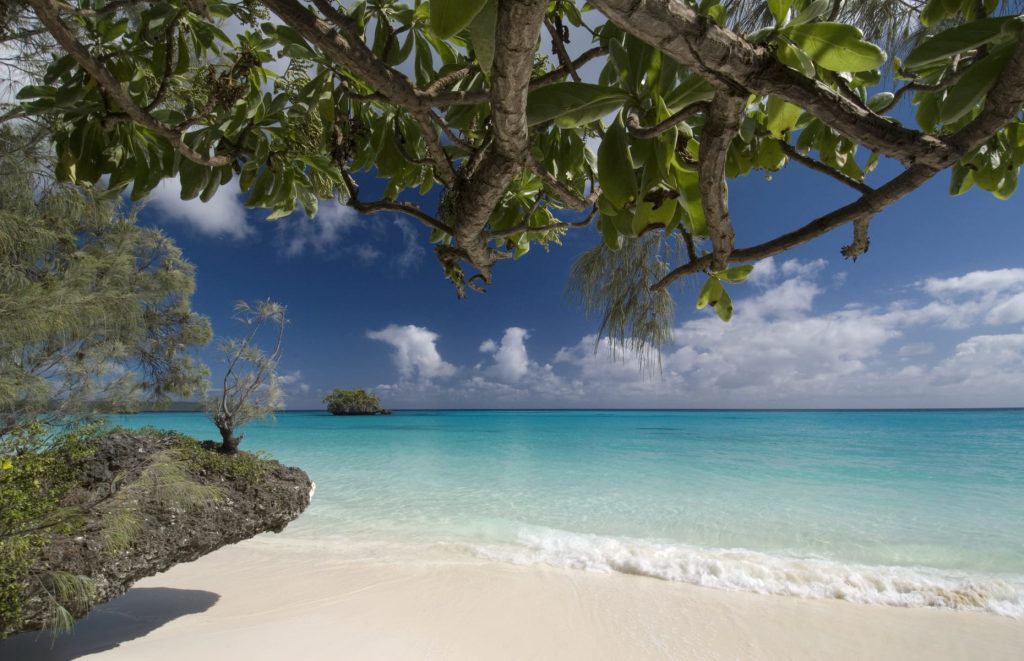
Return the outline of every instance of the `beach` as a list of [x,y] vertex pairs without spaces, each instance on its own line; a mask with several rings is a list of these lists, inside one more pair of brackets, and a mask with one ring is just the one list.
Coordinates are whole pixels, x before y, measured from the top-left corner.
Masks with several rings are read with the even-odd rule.
[[399,563],[368,560],[342,560],[315,547],[301,548],[264,537],[229,547],[140,582],[124,597],[101,607],[77,625],[74,635],[58,637],[52,647],[48,634],[23,636],[0,646],[0,658],[32,661],[84,658],[101,660],[318,659],[611,659],[1019,659],[1024,645],[1024,620],[983,613],[921,608],[903,608],[751,594],[621,574],[519,566],[486,561]]

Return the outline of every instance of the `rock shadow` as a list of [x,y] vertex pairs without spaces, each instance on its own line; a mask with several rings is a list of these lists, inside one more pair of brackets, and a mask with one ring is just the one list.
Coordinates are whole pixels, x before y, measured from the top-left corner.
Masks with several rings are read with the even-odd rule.
[[145,635],[171,621],[183,616],[201,613],[212,607],[221,596],[207,591],[152,587],[148,588],[133,588],[119,598],[98,606],[76,623],[73,631],[53,637],[49,632],[28,632],[0,641],[0,659],[7,661],[68,661],[85,655],[112,649],[123,643]]

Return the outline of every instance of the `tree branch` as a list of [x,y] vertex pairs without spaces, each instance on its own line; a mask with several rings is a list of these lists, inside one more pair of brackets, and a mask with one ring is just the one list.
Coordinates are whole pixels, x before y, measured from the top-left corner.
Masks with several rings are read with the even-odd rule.
[[65,25],[60,18],[56,3],[51,0],[28,0],[40,21],[66,52],[72,56],[75,60],[123,110],[132,120],[167,140],[174,149],[187,159],[201,165],[215,167],[231,164],[235,159],[230,155],[207,156],[196,151],[184,142],[182,133],[159,121],[136,103],[129,93],[99,59],[93,56]]
[[780,140],[783,152],[790,158],[813,170],[824,174],[862,193],[871,192],[872,188],[864,183],[856,180],[801,152],[784,140]]
[[544,232],[549,230],[562,228],[569,229],[575,229],[588,226],[592,221],[595,216],[597,211],[597,207],[592,207],[591,210],[583,220],[574,222],[564,221],[550,224],[538,227],[531,227],[528,223],[524,223],[509,229],[487,232],[485,237],[489,240],[503,238],[526,232]]
[[733,139],[736,135],[746,107],[746,97],[736,97],[720,90],[711,103],[701,138],[698,172],[702,204],[713,249],[711,267],[713,271],[723,270],[727,265],[734,246],[735,236],[729,213],[727,184],[725,178],[728,151]]
[[450,235],[454,233],[453,229],[444,223],[424,212],[417,206],[411,203],[386,200],[380,200],[372,202],[361,202],[358,198],[359,189],[349,173],[343,170],[342,175],[349,198],[347,205],[361,213],[372,214],[387,211],[399,212],[411,216],[432,229],[438,230]]
[[550,36],[553,48],[559,61],[561,68],[567,69],[570,77],[577,82],[581,82],[581,78],[566,49],[561,34],[558,29],[549,18],[545,18],[543,22]]
[[460,178],[458,185],[446,195],[442,205],[449,202],[450,210],[445,213],[444,219],[454,219],[455,238],[469,260],[481,273],[486,282],[490,282],[490,268],[496,258],[494,250],[488,247],[483,231],[511,181],[521,170],[529,155],[529,137],[526,116],[526,103],[533,62],[547,0],[499,0],[496,33],[495,58],[492,70],[492,86],[490,91],[492,144],[487,148],[477,168],[470,178]]
[[[798,229],[761,244],[747,248],[734,250],[728,260],[733,263],[757,261],[784,252],[829,232],[839,226],[852,221],[870,218],[886,207],[897,201],[919,187],[939,171],[927,165],[915,165],[884,185],[862,196],[854,202],[820,217]],[[705,255],[676,268],[651,286],[656,291],[665,289],[670,283],[686,275],[708,270],[719,270],[712,266],[712,255]]]
[[[425,92],[421,94],[421,98],[427,103],[436,107],[474,105],[488,102],[490,98],[490,91],[442,91],[431,93]],[[569,74],[591,60],[607,54],[607,50],[601,47],[594,47],[583,53],[568,66],[561,66],[530,81],[529,86],[530,91],[561,81]]]
[[702,112],[707,113],[712,104],[705,102],[697,102],[680,110],[661,122],[650,127],[645,127],[641,125],[639,113],[635,108],[630,110],[627,116],[626,127],[631,136],[640,139],[649,139],[657,137],[677,125]]
[[920,163],[936,166],[947,161],[951,148],[939,138],[905,128],[855,103],[824,83],[807,77],[781,63],[768,48],[750,43],[732,31],[721,27],[680,0],[594,0],[592,4],[606,15],[613,23],[688,67],[720,89],[732,89],[734,93],[775,95],[806,110],[824,122],[860,144],[909,165]]
[[417,123],[424,137],[436,177],[447,186],[453,186],[457,177],[441,145],[437,131],[415,87],[404,75],[385,64],[366,46],[358,29],[350,18],[335,8],[326,0],[313,0],[313,4],[328,18],[330,24],[319,18],[296,0],[262,0],[264,4],[282,20],[318,48],[330,59],[358,75],[392,103],[407,110]]
[[600,188],[594,184],[590,195],[584,198],[574,192],[544,168],[542,164],[531,154],[529,158],[529,166],[532,171],[539,176],[557,199],[566,207],[577,210],[582,210],[594,204],[600,194]]

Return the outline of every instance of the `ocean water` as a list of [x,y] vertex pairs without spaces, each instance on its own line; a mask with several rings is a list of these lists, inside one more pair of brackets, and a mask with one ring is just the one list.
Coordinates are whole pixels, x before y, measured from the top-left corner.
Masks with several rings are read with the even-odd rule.
[[[781,412],[741,411],[400,411],[389,417],[336,417],[322,412],[288,412],[244,429],[243,449],[266,451],[284,463],[304,468],[318,485],[311,507],[279,539],[379,559],[435,554],[640,575],[727,589],[906,606],[925,606],[1024,615],[1024,410],[995,411],[863,411]],[[200,438],[213,438],[215,430],[200,413],[149,413],[113,419],[116,424],[174,429]]]

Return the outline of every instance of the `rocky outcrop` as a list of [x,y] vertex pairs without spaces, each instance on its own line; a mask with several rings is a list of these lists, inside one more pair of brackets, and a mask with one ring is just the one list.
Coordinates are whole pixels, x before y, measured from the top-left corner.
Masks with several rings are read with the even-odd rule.
[[[87,577],[93,586],[88,597],[62,603],[76,619],[93,607],[124,593],[136,580],[161,572],[178,563],[191,561],[219,548],[268,531],[278,532],[302,513],[311,500],[313,484],[304,471],[243,452],[230,457],[216,452],[213,441],[201,443],[180,436],[115,433],[95,443],[95,451],[79,465],[80,485],[67,496],[67,505],[82,510],[85,520],[70,533],[57,535],[43,550],[32,570],[37,576],[56,571]],[[0,622],[0,632],[6,634],[50,627],[54,602],[41,581],[31,581],[26,585],[19,622]]]

